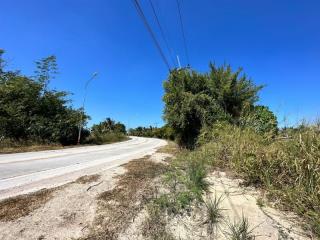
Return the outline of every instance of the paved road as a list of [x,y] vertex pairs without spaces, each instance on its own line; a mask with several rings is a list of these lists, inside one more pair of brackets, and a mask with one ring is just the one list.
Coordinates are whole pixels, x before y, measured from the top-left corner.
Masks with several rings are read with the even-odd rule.
[[148,138],[133,137],[128,141],[105,145],[80,147],[57,150],[11,154],[4,154],[0,155],[0,198],[27,192],[45,187],[60,185],[66,182],[74,180],[77,177],[99,171],[116,167],[133,159],[141,157],[148,154],[152,154],[158,148],[167,144],[163,140]]

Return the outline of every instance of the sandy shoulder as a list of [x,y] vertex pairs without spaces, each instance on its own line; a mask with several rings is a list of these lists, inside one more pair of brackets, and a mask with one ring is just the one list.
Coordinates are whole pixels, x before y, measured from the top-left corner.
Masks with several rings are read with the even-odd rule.
[[125,172],[122,167],[117,167],[112,169],[106,170],[99,173],[99,178],[94,181],[85,183],[80,181],[67,184],[54,192],[52,198],[45,204],[28,215],[12,221],[6,222],[0,222],[0,239],[4,239],[8,240],[13,239],[66,239],[77,238],[85,234],[87,230],[94,218],[97,203],[96,200],[96,196],[100,193],[112,189],[115,185],[116,180],[114,177]]

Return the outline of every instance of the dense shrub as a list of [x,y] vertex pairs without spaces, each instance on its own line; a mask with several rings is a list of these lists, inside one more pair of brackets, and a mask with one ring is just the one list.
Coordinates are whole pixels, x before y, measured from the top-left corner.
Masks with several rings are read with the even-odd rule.
[[278,124],[277,119],[275,115],[272,111],[270,111],[268,107],[264,106],[254,106],[249,110],[244,112],[240,118],[239,121],[239,125],[243,128],[250,128],[256,132],[262,134],[266,134],[275,135],[278,131]]
[[89,138],[85,141],[88,143],[93,144],[102,144],[115,142],[122,141],[127,139],[126,133],[126,129],[125,125],[119,122],[116,122],[110,118],[106,118],[106,119],[98,124],[93,125],[91,129],[91,133]]
[[189,148],[193,148],[197,138],[200,132],[203,127],[212,126],[212,124],[219,120],[225,120],[236,123],[238,122],[244,107],[251,108],[258,99],[257,93],[262,87],[254,85],[252,81],[245,76],[247,75],[241,75],[241,69],[237,71],[233,72],[230,66],[225,66],[217,67],[213,64],[210,64],[210,71],[204,74],[188,69],[181,69],[172,71],[164,85],[165,94],[163,98],[165,103],[164,118],[169,126],[173,129],[175,137],[180,145]]

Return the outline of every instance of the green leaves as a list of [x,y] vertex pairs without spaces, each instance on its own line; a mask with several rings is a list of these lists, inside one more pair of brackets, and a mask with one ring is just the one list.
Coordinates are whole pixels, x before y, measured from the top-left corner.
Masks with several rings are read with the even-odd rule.
[[165,103],[164,118],[168,123],[168,125],[174,129],[176,137],[180,145],[189,148],[193,148],[197,137],[203,127],[210,126],[216,122],[222,120],[226,121],[237,122],[245,106],[253,106],[258,99],[258,91],[263,87],[254,85],[245,75],[241,75],[241,68],[234,73],[229,65],[225,65],[218,67],[211,63],[209,73],[200,73],[186,69],[176,70],[170,73],[168,80],[164,82],[165,93],[163,100]]
[[[37,63],[38,67],[37,71],[38,75],[35,79],[30,78],[23,75],[19,72],[3,72],[0,76],[0,139],[27,140],[34,140],[38,142],[52,142],[66,144],[75,144],[81,112],[70,107],[67,93],[63,91],[47,90],[48,81],[52,78],[52,74],[56,73],[56,60],[54,56],[51,56],[42,60]],[[84,116],[84,123],[88,117]]]
[[36,76],[36,80],[40,83],[43,88],[43,90],[47,90],[48,85],[51,79],[53,79],[57,73],[57,68],[56,57],[53,55],[52,55],[37,61],[36,62],[36,68],[37,68],[35,72]]
[[277,119],[273,112],[270,111],[268,107],[264,106],[254,106],[254,107],[246,112],[240,117],[240,125],[241,127],[250,128],[254,130],[256,132],[262,134],[269,134],[272,136],[276,134],[278,130],[277,124],[278,125]]

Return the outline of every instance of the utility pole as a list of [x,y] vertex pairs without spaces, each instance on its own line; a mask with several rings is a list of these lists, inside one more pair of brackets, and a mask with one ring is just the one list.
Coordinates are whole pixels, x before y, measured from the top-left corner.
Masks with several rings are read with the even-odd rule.
[[79,124],[78,138],[77,142],[78,146],[80,144],[81,136],[81,132],[83,124],[84,112],[85,103],[86,99],[88,86],[89,84],[98,74],[97,72],[94,72],[91,78],[86,81],[88,82],[86,82],[84,90],[85,90],[84,95],[82,106],[82,110],[80,119]]
[[0,74],[2,74],[3,73],[4,63],[3,57],[2,57],[4,53],[5,53],[3,49],[0,49]]
[[179,56],[177,54],[176,58],[177,56],[177,60],[178,64],[180,70],[181,68],[181,66]]

